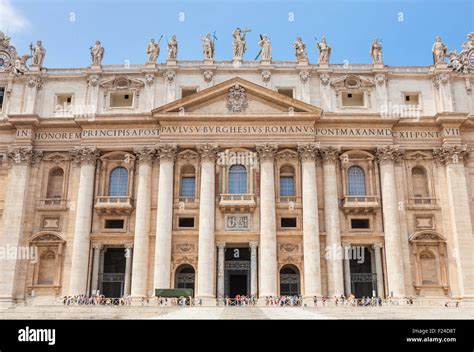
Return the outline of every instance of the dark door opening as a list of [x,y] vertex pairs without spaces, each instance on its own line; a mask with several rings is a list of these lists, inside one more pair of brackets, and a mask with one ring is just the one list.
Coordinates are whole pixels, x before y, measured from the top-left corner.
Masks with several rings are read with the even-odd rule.
[[230,291],[230,297],[234,297],[238,295],[248,295],[248,279],[247,274],[230,274],[229,277],[230,285],[229,283]]
[[237,295],[241,295],[250,296],[250,252],[249,248],[228,247],[225,252],[225,272],[224,295],[233,299]]
[[351,289],[353,295],[357,298],[367,297],[371,297],[376,294],[377,286],[377,281],[376,274],[372,272],[372,266],[371,253],[368,247],[363,247],[363,258],[351,258],[350,261]]
[[104,261],[103,272],[99,274],[100,293],[107,297],[117,298],[123,296],[124,292],[125,266],[126,260],[124,250],[124,248],[107,248],[104,253]]

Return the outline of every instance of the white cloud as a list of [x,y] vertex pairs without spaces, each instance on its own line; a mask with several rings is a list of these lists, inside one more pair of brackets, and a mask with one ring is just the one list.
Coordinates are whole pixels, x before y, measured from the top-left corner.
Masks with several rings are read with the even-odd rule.
[[0,29],[6,33],[11,34],[19,32],[27,28],[30,24],[27,18],[25,17],[11,4],[10,0],[0,0]]

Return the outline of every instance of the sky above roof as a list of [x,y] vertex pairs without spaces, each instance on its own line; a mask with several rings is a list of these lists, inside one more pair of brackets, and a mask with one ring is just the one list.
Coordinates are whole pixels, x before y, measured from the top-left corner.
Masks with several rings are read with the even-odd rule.
[[29,44],[40,38],[47,51],[45,67],[84,67],[90,64],[89,47],[100,39],[105,49],[103,64],[143,64],[147,57],[144,49],[152,36],[157,40],[163,35],[158,63],[166,59],[166,40],[176,33],[179,44],[178,60],[202,60],[200,35],[209,32],[216,34],[216,60],[228,60],[232,59],[232,30],[237,27],[252,29],[247,35],[248,51],[243,59],[254,60],[260,49],[257,44],[260,34],[268,34],[273,43],[273,60],[295,60],[293,44],[297,36],[301,36],[308,46],[310,62],[317,62],[316,38],[327,37],[328,44],[332,47],[331,63],[371,63],[369,49],[374,38],[379,37],[383,46],[384,63],[395,66],[432,65],[431,47],[436,36],[440,35],[449,50],[460,49],[462,43],[466,41],[466,34],[474,30],[474,0],[334,0],[330,1],[290,0],[61,0],[0,0],[0,29],[10,36],[19,54],[29,53]]

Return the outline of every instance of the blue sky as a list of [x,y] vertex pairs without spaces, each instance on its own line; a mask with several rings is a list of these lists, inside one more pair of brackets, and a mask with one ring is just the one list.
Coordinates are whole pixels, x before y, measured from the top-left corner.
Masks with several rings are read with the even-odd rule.
[[[97,39],[101,40],[106,50],[103,64],[144,63],[146,59],[145,47],[151,37],[170,36],[176,33],[180,46],[179,59],[184,60],[202,59],[201,43],[198,34],[217,31],[216,58],[220,60],[230,60],[232,55],[231,32],[236,27],[253,29],[247,36],[248,49],[245,59],[253,61],[259,50],[257,43],[260,34],[267,33],[273,42],[273,60],[294,60],[294,51],[291,46],[298,34],[307,43],[311,62],[316,62],[317,56],[313,38],[325,35],[332,49],[331,63],[370,63],[369,48],[375,36],[382,39],[385,63],[391,65],[428,65],[432,64],[431,47],[436,35],[440,35],[450,50],[455,49],[459,51],[467,33],[474,30],[474,0],[345,0],[321,1],[297,0],[130,0],[0,0],[0,29],[9,34],[20,55],[29,52],[29,43],[41,38],[47,51],[45,67],[84,67],[89,65],[89,48]],[[161,43],[160,63],[165,59],[165,38]]]

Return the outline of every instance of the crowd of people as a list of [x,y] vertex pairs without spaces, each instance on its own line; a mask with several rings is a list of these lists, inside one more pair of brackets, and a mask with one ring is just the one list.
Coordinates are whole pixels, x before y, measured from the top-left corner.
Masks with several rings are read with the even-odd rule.
[[[317,307],[332,306],[363,307],[400,306],[414,305],[415,298],[411,297],[397,298],[388,297],[384,299],[380,297],[367,297],[357,298],[352,294],[347,297],[343,295],[330,298],[326,297],[313,297],[313,306]],[[111,298],[98,294],[93,296],[80,295],[64,296],[62,300],[63,305],[68,306],[76,305],[81,306],[132,306],[132,298],[129,294],[119,298]],[[141,298],[137,305],[145,306],[153,305],[161,307],[178,306],[202,306],[202,299],[190,297],[165,297]],[[281,296],[268,296],[264,298],[264,305],[268,307],[300,307],[304,305],[302,295],[283,295]],[[217,305],[224,306],[256,306],[259,301],[256,296],[237,295],[232,298],[228,296],[222,299],[217,299]],[[458,307],[460,302],[446,302],[444,307]]]

